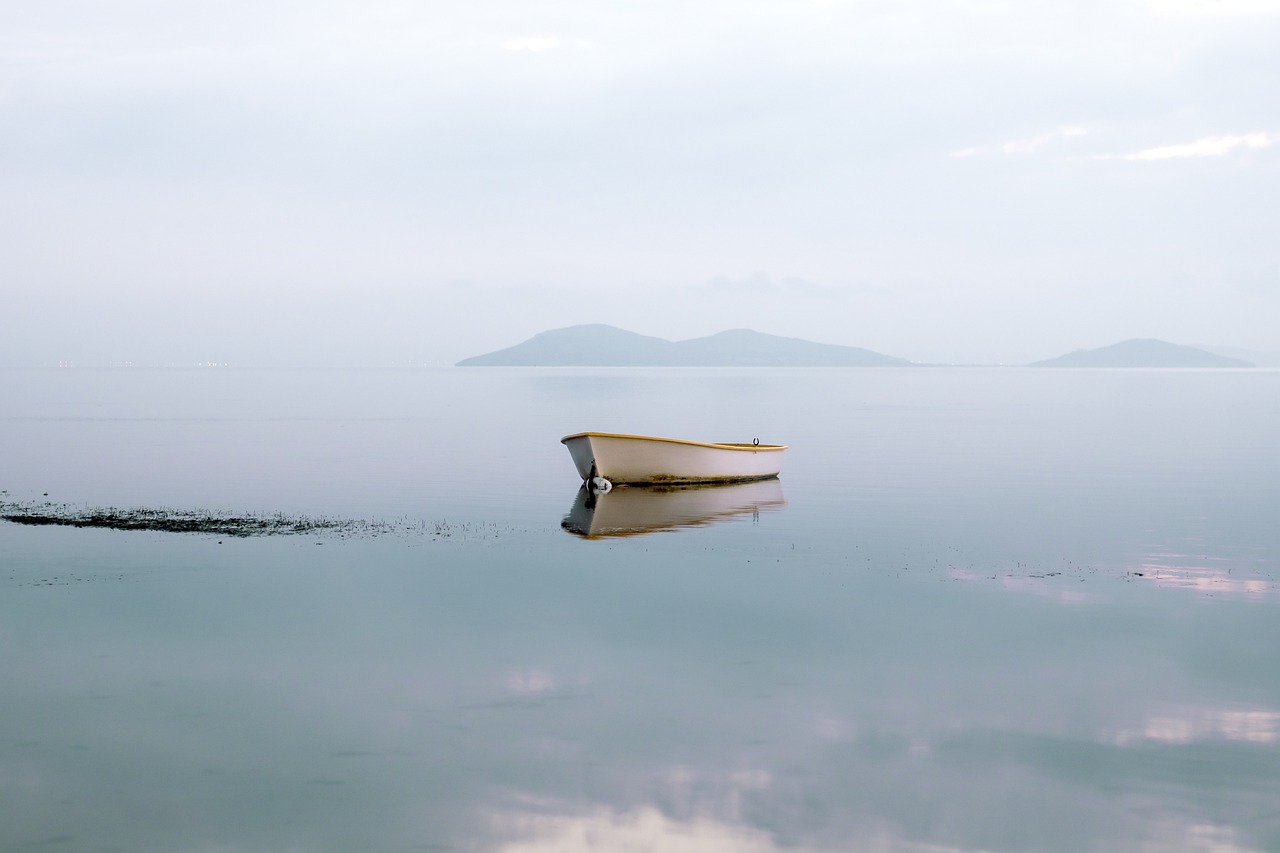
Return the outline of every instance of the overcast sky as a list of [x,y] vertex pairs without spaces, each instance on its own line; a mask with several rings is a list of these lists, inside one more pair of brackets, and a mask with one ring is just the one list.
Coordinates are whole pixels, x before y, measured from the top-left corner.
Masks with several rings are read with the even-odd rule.
[[557,327],[597,321],[676,340],[740,326],[937,362],[1022,362],[1135,337],[1280,351],[1280,0],[814,0],[709,2],[270,0],[171,3],[161,0],[0,0],[0,363],[449,363]]

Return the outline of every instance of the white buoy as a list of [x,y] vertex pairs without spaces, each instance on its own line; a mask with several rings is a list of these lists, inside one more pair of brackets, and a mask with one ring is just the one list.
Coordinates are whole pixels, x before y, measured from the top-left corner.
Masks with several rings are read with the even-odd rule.
[[609,480],[598,476],[591,479],[590,483],[593,490],[600,493],[608,493],[612,488],[612,484]]

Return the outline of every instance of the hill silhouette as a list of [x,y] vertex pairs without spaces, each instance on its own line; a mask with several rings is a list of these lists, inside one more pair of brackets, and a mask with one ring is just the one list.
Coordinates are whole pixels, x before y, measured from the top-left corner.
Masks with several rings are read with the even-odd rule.
[[817,343],[794,338],[781,337],[744,329],[730,330],[706,337],[677,342],[638,334],[603,324],[592,324],[547,331],[515,346],[460,361],[457,366],[869,366],[909,366],[909,361],[860,348]]
[[1198,348],[1170,343],[1154,339],[1133,339],[1092,350],[1079,350],[1054,358],[1035,362],[1030,366],[1039,367],[1198,368],[1254,367],[1251,362],[1212,353]]
[[1216,346],[1207,346],[1201,345],[1200,348],[1217,355],[1235,358],[1248,362],[1252,362],[1254,366],[1261,368],[1275,368],[1280,367],[1280,351],[1261,351],[1236,347]]

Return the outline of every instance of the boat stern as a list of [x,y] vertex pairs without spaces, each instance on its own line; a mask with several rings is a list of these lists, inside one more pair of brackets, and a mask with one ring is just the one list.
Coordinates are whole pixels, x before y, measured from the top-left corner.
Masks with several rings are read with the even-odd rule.
[[585,481],[591,477],[594,458],[590,435],[582,434],[568,435],[561,439],[562,443],[567,447],[580,478]]

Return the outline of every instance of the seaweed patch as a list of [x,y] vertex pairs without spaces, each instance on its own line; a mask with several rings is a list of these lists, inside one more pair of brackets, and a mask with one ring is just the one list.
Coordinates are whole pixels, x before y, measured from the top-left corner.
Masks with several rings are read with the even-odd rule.
[[235,537],[327,533],[341,536],[382,534],[407,526],[378,521],[321,517],[304,515],[236,513],[218,511],[142,508],[95,508],[53,503],[0,503],[0,519],[14,523],[39,526],[50,525],[121,530],[208,534]]

